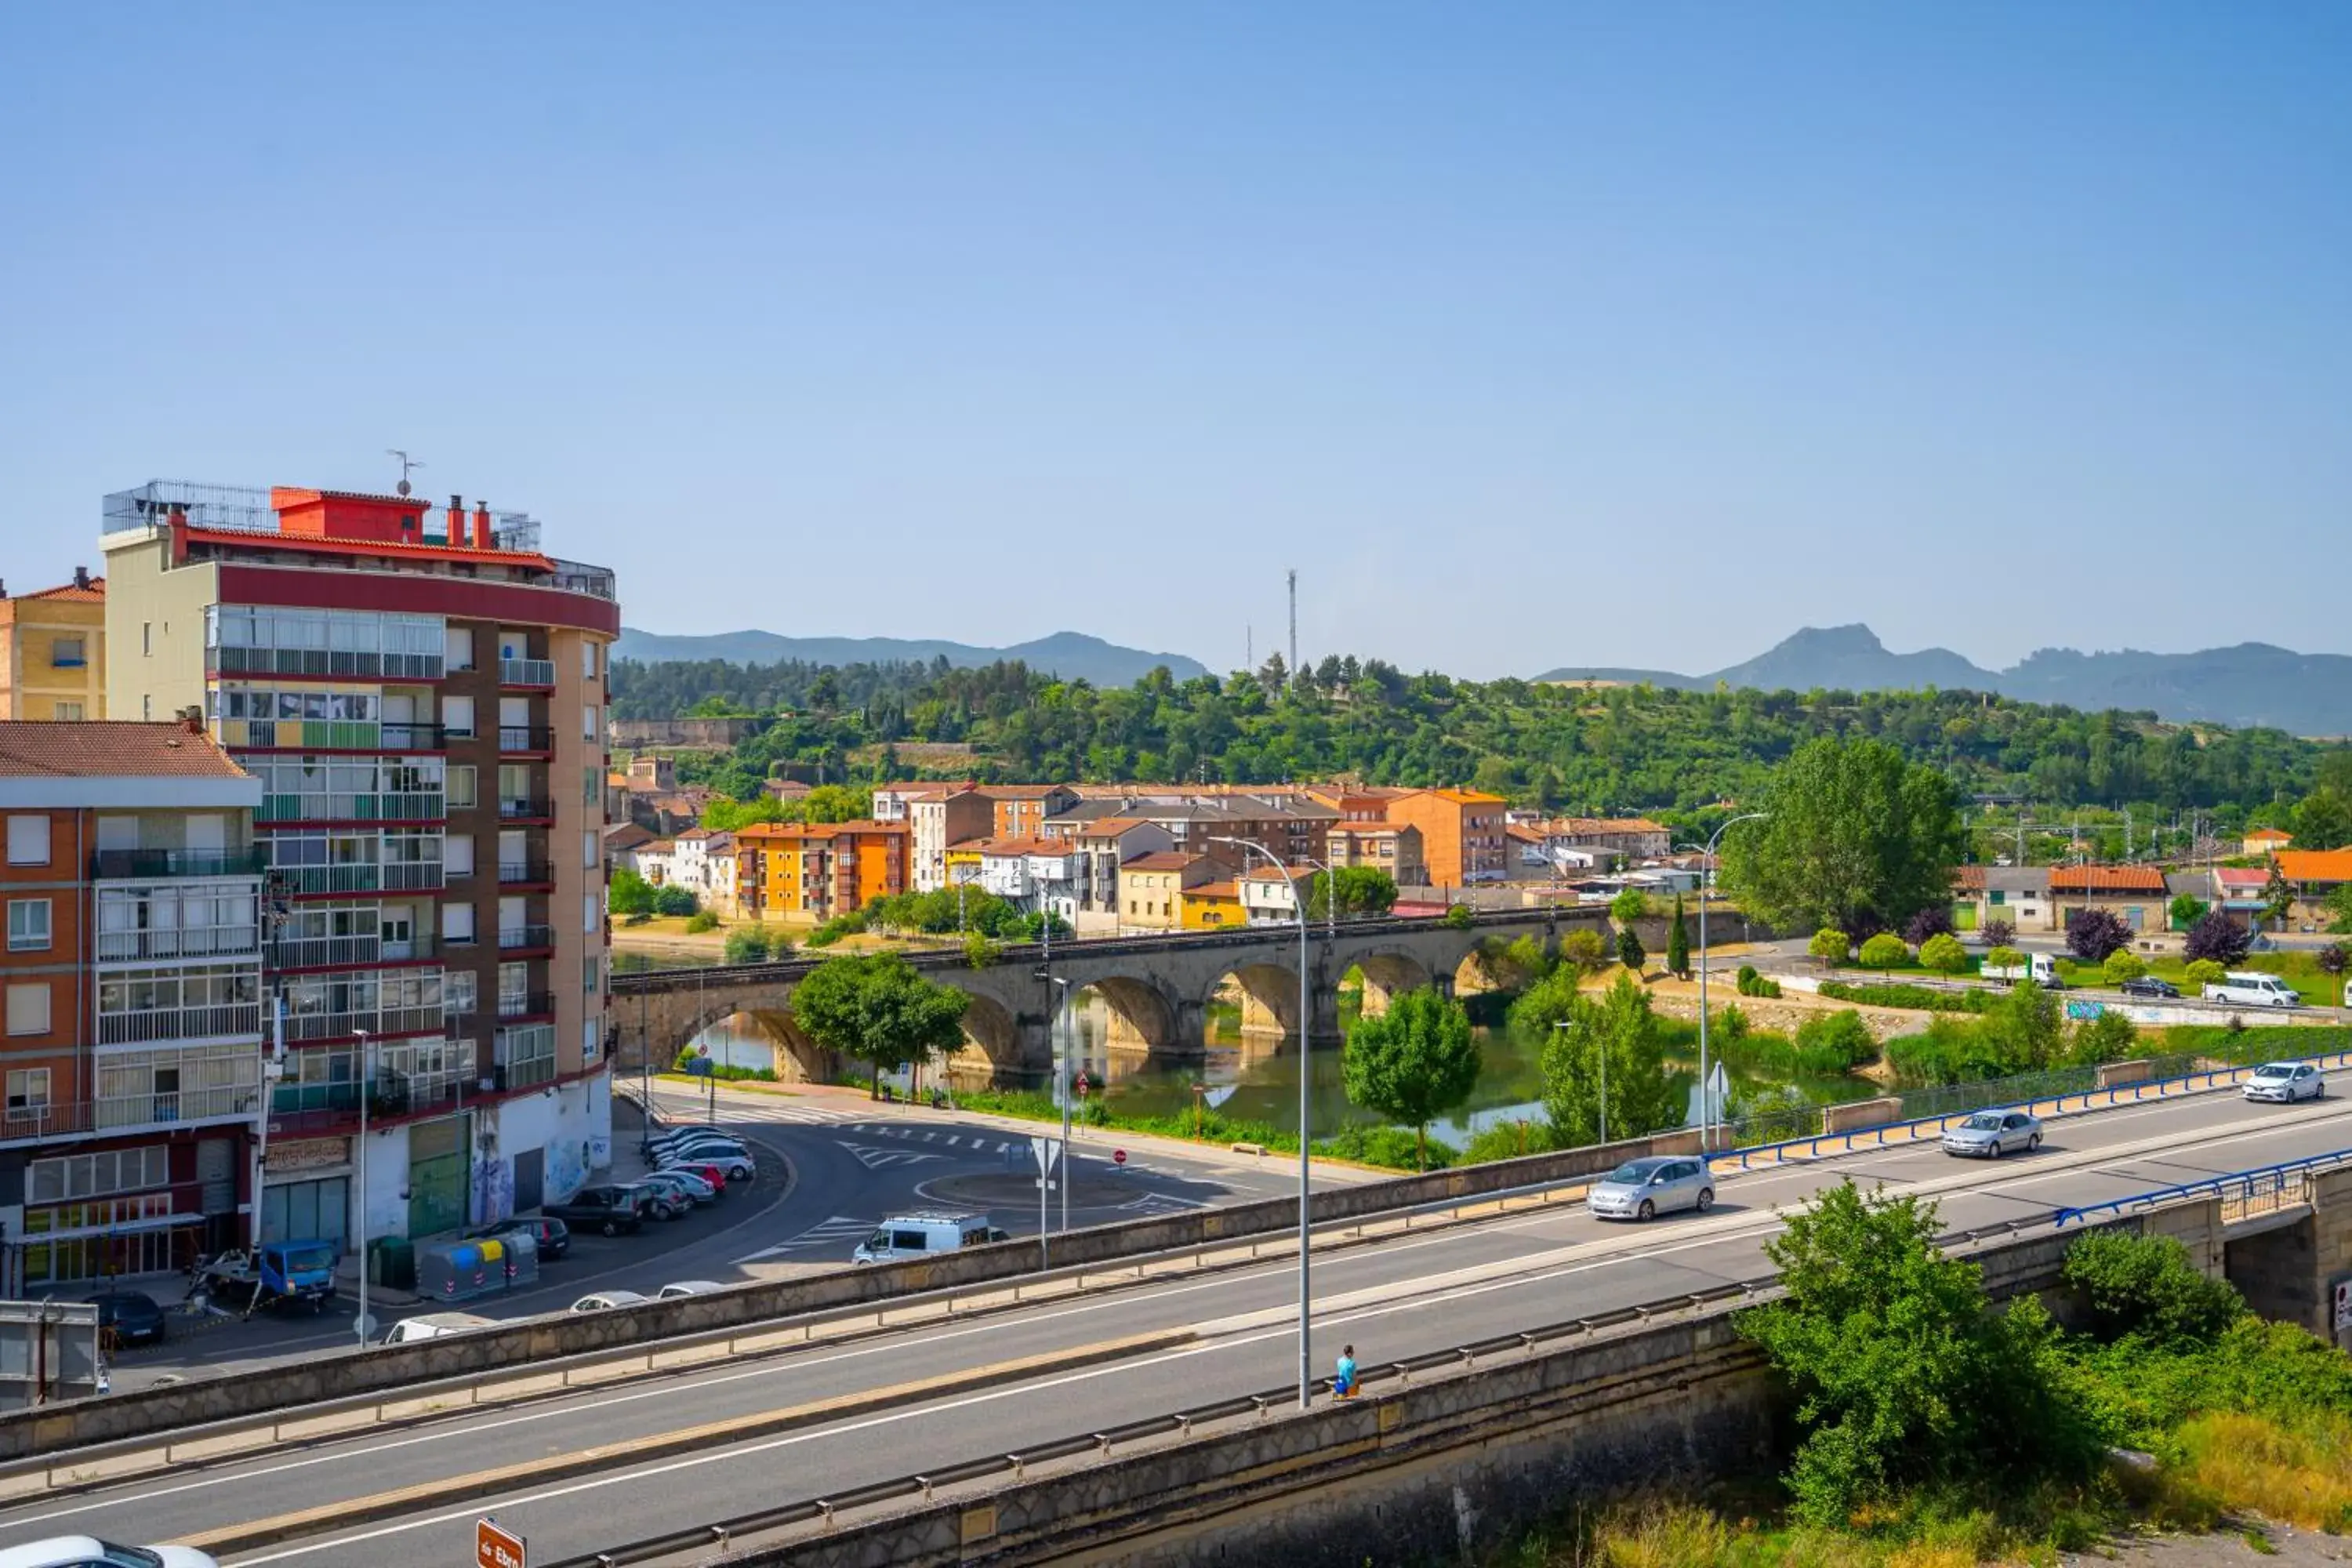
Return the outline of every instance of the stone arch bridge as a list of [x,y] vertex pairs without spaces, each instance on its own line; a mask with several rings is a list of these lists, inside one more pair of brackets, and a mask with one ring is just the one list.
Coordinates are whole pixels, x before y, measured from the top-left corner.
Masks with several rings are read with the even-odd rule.
[[[1101,998],[1109,1022],[1107,1044],[1115,1061],[1196,1057],[1203,1050],[1209,1005],[1230,979],[1240,990],[1244,1047],[1271,1053],[1299,1036],[1297,926],[1283,926],[1068,942],[1051,951],[1051,972],[1073,994],[1090,988]],[[1490,911],[1462,929],[1434,918],[1380,918],[1310,928],[1308,1038],[1334,1042],[1339,1037],[1338,984],[1351,968],[1362,972],[1365,1010],[1379,1013],[1396,994],[1428,984],[1448,992],[1485,942],[1534,937],[1550,950],[1570,929],[1605,927],[1605,911],[1596,908]],[[821,1079],[836,1065],[797,1029],[788,1007],[792,989],[819,961],[795,960],[779,963],[659,970],[616,975],[612,983],[616,1068],[667,1064],[704,1028],[737,1015],[750,1015],[776,1047],[779,1069],[786,1076]],[[1007,946],[994,963],[975,971],[960,950],[908,954],[914,966],[970,995],[964,1049],[949,1066],[960,1083],[1034,1082],[1051,1075],[1054,985],[1037,974],[1045,955],[1034,943]]]

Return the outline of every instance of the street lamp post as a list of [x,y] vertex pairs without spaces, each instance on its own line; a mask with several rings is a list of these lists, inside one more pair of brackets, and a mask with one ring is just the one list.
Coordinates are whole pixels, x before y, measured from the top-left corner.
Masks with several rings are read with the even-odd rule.
[[1701,851],[1699,901],[1699,1072],[1701,1152],[1712,1150],[1714,1110],[1709,1080],[1707,984],[1708,978],[1707,917],[1708,897],[1712,885],[1712,870],[1718,843],[1728,827],[1743,821],[1763,819],[1769,814],[1755,812],[1738,815],[1718,825]]
[[367,1030],[357,1030],[358,1055],[357,1072],[360,1113],[356,1170],[359,1189],[356,1207],[359,1262],[358,1281],[358,1311],[353,1327],[361,1347],[366,1347],[373,1327],[368,1303],[367,1209],[368,1180],[367,1176],[370,1045]]
[[1309,1112],[1311,1026],[1308,965],[1309,928],[1306,903],[1290,871],[1280,858],[1255,840],[1218,836],[1209,841],[1235,846],[1264,859],[1282,875],[1292,897],[1299,931],[1299,992],[1298,1024],[1300,1041],[1298,1126],[1299,1143],[1298,1245],[1298,1400],[1301,1410],[1310,1407],[1312,1384],[1310,1280],[1311,1211],[1311,1164],[1309,1152]]

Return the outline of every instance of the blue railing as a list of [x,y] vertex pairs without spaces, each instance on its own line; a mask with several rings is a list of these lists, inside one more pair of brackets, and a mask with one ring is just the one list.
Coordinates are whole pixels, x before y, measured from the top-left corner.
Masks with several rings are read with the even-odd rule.
[[2058,1209],[2053,1215],[2053,1227],[2087,1223],[2091,1216],[2105,1214],[2120,1215],[2199,1196],[2239,1201],[2249,1209],[2281,1207],[2291,1188],[2299,1188],[2310,1173],[2352,1162],[2352,1149],[2340,1151],[2149,1191],[2098,1204]]
[[[1707,1157],[1711,1165],[1737,1159],[1738,1169],[1747,1170],[1760,1163],[1778,1163],[1786,1157],[1817,1157],[1852,1152],[1859,1149],[1924,1142],[1926,1129],[1937,1137],[1954,1122],[1985,1110],[2026,1110],[2055,1100],[2048,1114],[2064,1115],[2139,1100],[2207,1092],[2238,1085],[2258,1063],[2208,1068],[2163,1079],[2149,1079],[2065,1094],[1993,1102],[1976,1101],[1965,1110],[1832,1132],[1824,1131],[1752,1147],[1714,1151]],[[2270,1060],[2309,1061],[2322,1068],[2352,1067],[2352,1051],[2338,1051],[2301,1058],[2280,1056]],[[1999,1092],[2002,1079],[1978,1087],[1983,1091]]]

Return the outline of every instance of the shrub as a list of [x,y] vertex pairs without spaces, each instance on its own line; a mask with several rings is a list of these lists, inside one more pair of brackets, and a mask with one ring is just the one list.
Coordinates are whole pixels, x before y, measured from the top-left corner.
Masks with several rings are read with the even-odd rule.
[[719,923],[719,917],[714,911],[699,910],[688,918],[684,929],[688,933],[698,934],[704,933],[717,929]]
[[1649,902],[1647,895],[1638,889],[1628,888],[1622,890],[1612,899],[1609,907],[1611,915],[1621,924],[1629,924],[1648,913]]
[[2201,958],[2189,962],[2184,968],[2184,978],[2193,986],[2200,988],[2208,984],[2218,984],[2225,978],[2227,969],[2221,962],[2208,958]]
[[2129,947],[2131,930],[2113,910],[2084,907],[2068,913],[2065,933],[2068,949],[2076,957],[2094,963],[2102,963],[2115,952]]
[[1479,1163],[1553,1152],[1559,1146],[1549,1121],[1538,1120],[1515,1120],[1496,1123],[1475,1134],[1463,1152],[1459,1163]]
[[1863,984],[1827,981],[1821,985],[1818,994],[1827,998],[1870,1005],[1945,1013],[1981,1013],[1993,1005],[1998,994],[1982,989],[1946,990],[1900,982]]
[[1717,1013],[1713,1025],[1717,1037],[1725,1043],[1736,1045],[1748,1036],[1751,1026],[1747,1015],[1736,1004],[1726,1005]]
[[2315,958],[2316,964],[2323,972],[2332,975],[2342,976],[2352,964],[2352,949],[2348,949],[2345,943],[2338,942],[2330,943],[2320,950]]
[[2013,942],[2016,934],[2014,924],[2007,919],[1996,916],[1984,921],[1979,933],[1988,944],[1993,947],[2006,947]]
[[768,940],[765,931],[757,926],[739,927],[730,931],[725,940],[724,950],[726,963],[737,964],[764,963],[770,956]]
[[2221,910],[2210,910],[2190,927],[2185,941],[2185,956],[2193,961],[2213,961],[2224,969],[2242,962],[2251,946],[2252,933],[2233,921]]
[[1953,914],[1948,905],[1932,905],[1913,915],[1905,924],[1902,934],[1908,944],[1915,948],[1922,948],[1938,935],[1951,936],[1955,931]]
[[1813,957],[1832,963],[1842,963],[1847,958],[1851,944],[1846,933],[1834,928],[1823,927],[1817,931],[1808,944],[1808,953]]
[[2224,1281],[2209,1279],[2197,1268],[2183,1245],[2175,1238],[2105,1230],[2087,1233],[2068,1247],[2062,1278],[2082,1299],[2090,1330],[2107,1341],[2131,1336],[2166,1344],[2215,1340],[2245,1310],[2237,1291]]
[[1859,963],[1864,967],[1883,970],[1906,965],[1911,958],[1910,951],[1899,936],[1883,932],[1870,937],[1863,943],[1859,955]]
[[1963,944],[1948,931],[1931,934],[1920,946],[1918,952],[1919,962],[1926,967],[1942,973],[1954,974],[1965,972],[1969,966],[1969,956]]
[[671,918],[692,916],[698,907],[695,894],[688,889],[674,885],[667,885],[656,889],[653,899],[653,912],[657,915]]
[[1440,1170],[1450,1167],[1461,1158],[1457,1151],[1441,1141],[1428,1140],[1423,1156],[1417,1150],[1415,1131],[1412,1129],[1385,1125],[1367,1127],[1360,1124],[1346,1127],[1330,1138],[1315,1142],[1315,1152],[1357,1163],[1409,1171],[1417,1169]]
[[2016,948],[2006,946],[1996,946],[1988,952],[1984,960],[1984,968],[1989,970],[2022,968],[2027,963],[2026,955]]
[[1736,980],[1736,989],[1738,994],[1762,999],[1777,999],[1783,994],[1778,981],[1760,974],[1752,965],[1744,964],[1739,967]]
[[1609,959],[1609,946],[1601,932],[1587,927],[1570,931],[1559,939],[1558,952],[1559,963],[1580,973],[1596,973],[1607,965]]
[[1617,942],[1617,955],[1620,962],[1628,969],[1638,973],[1646,962],[1646,952],[1633,928],[1629,925],[1621,929]]
[[2101,966],[2102,978],[2111,986],[2118,986],[2129,981],[2139,979],[2146,974],[2147,967],[2144,960],[2127,949],[2119,949],[2107,955]]
[[2099,1014],[2074,1026],[2070,1034],[2066,1053],[2068,1061],[2080,1065],[2092,1065],[2127,1059],[2138,1050],[2138,1030],[2129,1018],[2118,1011],[2104,1008]]
[[1470,906],[1464,904],[1451,904],[1442,918],[1444,924],[1450,929],[1464,930],[1470,929],[1475,923],[1475,915]]
[[1799,1065],[1809,1073],[1843,1073],[1878,1056],[1878,1046],[1860,1014],[1850,1010],[1814,1014],[1800,1026],[1795,1036]]

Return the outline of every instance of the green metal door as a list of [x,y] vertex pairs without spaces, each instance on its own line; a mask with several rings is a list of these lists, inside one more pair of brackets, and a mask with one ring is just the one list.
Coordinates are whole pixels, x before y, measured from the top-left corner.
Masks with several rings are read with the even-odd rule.
[[459,1229],[465,1222],[466,1176],[465,1151],[468,1144],[470,1117],[461,1115],[412,1124],[409,1133],[409,1198],[408,1236],[415,1239]]

